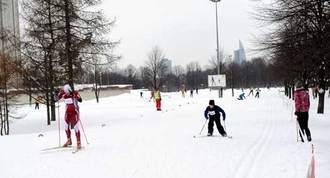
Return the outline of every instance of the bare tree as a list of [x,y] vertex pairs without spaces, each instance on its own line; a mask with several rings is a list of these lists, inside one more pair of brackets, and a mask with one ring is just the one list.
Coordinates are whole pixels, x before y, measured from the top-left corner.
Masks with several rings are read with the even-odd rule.
[[149,54],[148,57],[148,61],[146,62],[146,66],[148,78],[149,78],[154,89],[161,87],[162,83],[162,77],[164,76],[166,68],[165,61],[164,62],[165,56],[160,48],[156,46],[152,50]]
[[105,70],[106,68],[110,68],[116,61],[120,59],[120,57],[118,56],[114,56],[107,58],[102,58],[102,55],[100,56],[96,55],[93,55],[91,59],[87,61],[85,65],[88,65],[92,67],[92,70],[94,74],[94,89],[95,97],[98,104],[99,102],[99,97],[100,91],[101,91],[99,86],[103,83],[101,83],[102,76],[101,72]]
[[[68,83],[74,86],[74,81],[80,80],[77,74],[84,74],[83,70],[87,68],[91,65],[95,70],[93,71],[97,74],[98,66],[110,65],[120,57],[113,55],[113,50],[119,42],[110,41],[107,36],[114,24],[116,20],[107,20],[101,11],[92,10],[92,7],[97,5],[102,1],[96,0],[84,0],[80,1],[72,0],[23,0],[24,19],[27,25],[25,42],[23,43],[24,64],[27,73],[31,73],[28,67],[36,68],[35,72],[30,75],[25,75],[28,81],[34,82],[34,86],[37,86],[39,91],[45,93],[47,108],[51,104],[51,120],[55,120],[55,104],[52,96],[56,86]],[[48,124],[50,124],[48,109],[48,120]]]

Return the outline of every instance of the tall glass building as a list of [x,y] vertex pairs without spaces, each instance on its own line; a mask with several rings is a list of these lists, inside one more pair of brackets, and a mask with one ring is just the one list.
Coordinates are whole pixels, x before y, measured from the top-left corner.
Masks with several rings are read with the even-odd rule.
[[244,48],[242,43],[239,39],[239,49],[235,50],[234,53],[234,62],[238,64],[242,64],[245,60],[246,62],[246,56]]
[[19,28],[19,17],[18,4],[18,0],[0,0],[0,51],[1,53],[5,53],[10,54],[11,57],[17,59],[19,55],[18,50],[18,43],[20,35]]

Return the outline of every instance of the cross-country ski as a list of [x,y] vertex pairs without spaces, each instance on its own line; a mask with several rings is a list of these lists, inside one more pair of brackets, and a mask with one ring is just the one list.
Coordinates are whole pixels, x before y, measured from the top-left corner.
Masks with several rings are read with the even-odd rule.
[[232,136],[228,136],[224,137],[220,135],[214,135],[210,136],[206,135],[194,135],[193,138],[205,138],[218,137],[226,139],[232,139],[233,137]]

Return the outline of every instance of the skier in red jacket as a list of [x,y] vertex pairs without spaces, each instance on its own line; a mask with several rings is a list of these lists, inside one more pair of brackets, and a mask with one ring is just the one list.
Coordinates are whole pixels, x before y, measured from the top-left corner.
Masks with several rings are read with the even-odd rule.
[[[295,115],[297,115],[297,120],[301,129],[302,133],[307,135],[307,140],[310,142],[312,140],[311,135],[311,133],[308,126],[309,114],[310,103],[308,90],[305,89],[303,84],[301,81],[297,81],[295,85],[296,87],[296,91],[294,92],[295,110]],[[301,134],[302,141],[303,143],[303,139]]]
[[55,101],[57,101],[63,98],[66,105],[65,120],[65,131],[67,136],[67,140],[63,147],[67,147],[70,145],[72,145],[71,134],[70,126],[74,128],[77,142],[77,149],[81,149],[80,131],[79,116],[79,109],[78,102],[82,102],[82,99],[78,92],[73,90],[72,89],[69,84],[65,84],[67,85],[64,85],[63,90],[62,90],[55,95]]

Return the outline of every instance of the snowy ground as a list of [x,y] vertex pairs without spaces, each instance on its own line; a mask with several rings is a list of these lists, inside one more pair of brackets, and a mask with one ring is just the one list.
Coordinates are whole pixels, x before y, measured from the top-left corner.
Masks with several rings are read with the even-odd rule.
[[[249,97],[244,102],[231,97],[231,91],[227,90],[223,99],[218,99],[216,91],[203,90],[192,98],[187,95],[185,99],[178,93],[163,93],[162,107],[163,111],[157,112],[153,102],[149,102],[147,98],[151,94],[144,92],[145,98],[141,99],[138,91],[107,98],[102,98],[100,105],[93,101],[84,101],[81,105],[81,118],[90,144],[87,144],[82,133],[82,138],[84,149],[76,154],[72,154],[72,149],[42,151],[40,150],[58,145],[58,137],[57,122],[50,126],[46,126],[45,109],[42,105],[40,110],[36,110],[32,107],[26,106],[16,111],[26,118],[12,121],[11,126],[11,136],[0,137],[0,178],[7,178],[110,178],[258,178],[305,178],[311,157],[311,143],[296,143],[296,124],[293,113],[293,102],[285,98],[279,89],[262,89],[260,99]],[[325,115],[316,115],[317,100],[313,100],[310,115],[310,127],[315,147],[316,165],[316,177],[323,178],[329,177],[330,173],[330,107],[330,101],[327,97]],[[232,135],[234,139],[227,139],[220,137],[213,137],[193,138],[200,130],[204,122],[203,113],[209,99],[216,99],[216,103],[224,109],[227,115],[226,124],[228,135]],[[61,102],[60,117],[62,126],[63,120],[64,106]],[[61,133],[62,145],[64,142],[65,134],[62,128]],[[43,133],[43,137],[37,136]]]

